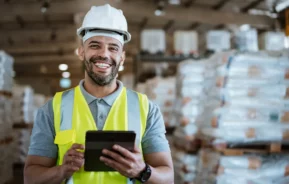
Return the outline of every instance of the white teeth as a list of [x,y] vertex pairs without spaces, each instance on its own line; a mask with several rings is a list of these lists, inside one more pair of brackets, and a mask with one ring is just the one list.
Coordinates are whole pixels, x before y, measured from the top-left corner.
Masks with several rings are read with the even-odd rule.
[[100,68],[106,68],[110,67],[110,65],[103,63],[97,63],[94,65]]

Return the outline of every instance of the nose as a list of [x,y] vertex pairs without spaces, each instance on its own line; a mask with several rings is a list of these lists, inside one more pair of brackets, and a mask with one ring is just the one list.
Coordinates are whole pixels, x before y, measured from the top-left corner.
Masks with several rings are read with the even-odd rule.
[[103,58],[109,58],[109,51],[107,47],[102,47],[102,48],[98,50],[98,56],[102,57]]

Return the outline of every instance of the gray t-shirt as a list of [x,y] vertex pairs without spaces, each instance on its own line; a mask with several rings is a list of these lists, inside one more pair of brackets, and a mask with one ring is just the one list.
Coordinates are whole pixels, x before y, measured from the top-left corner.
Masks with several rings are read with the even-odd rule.
[[[45,105],[38,110],[34,123],[28,155],[34,155],[53,158],[57,158],[58,149],[56,144],[54,144],[55,133],[54,126],[54,116],[52,104],[52,100],[49,100]],[[147,119],[147,124],[145,132],[142,141],[142,148],[144,154],[148,154],[158,152],[166,152],[170,151],[169,145],[167,140],[165,136],[166,131],[165,130],[164,122],[159,107],[150,101],[149,104],[149,111]],[[79,85],[82,93],[84,96],[88,104],[95,121],[98,129],[102,130],[106,119],[111,108],[115,100],[120,93],[123,87],[123,82],[117,81],[118,85],[118,89],[113,93],[103,98],[97,98],[91,95],[84,89],[83,85],[84,81],[82,80]]]

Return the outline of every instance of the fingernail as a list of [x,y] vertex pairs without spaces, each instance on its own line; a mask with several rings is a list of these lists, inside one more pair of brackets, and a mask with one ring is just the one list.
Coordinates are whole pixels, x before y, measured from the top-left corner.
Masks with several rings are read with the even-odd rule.
[[118,146],[116,145],[113,146],[114,149],[118,149]]
[[103,157],[101,155],[100,160],[103,161]]
[[108,152],[105,150],[103,150],[102,153],[106,154]]

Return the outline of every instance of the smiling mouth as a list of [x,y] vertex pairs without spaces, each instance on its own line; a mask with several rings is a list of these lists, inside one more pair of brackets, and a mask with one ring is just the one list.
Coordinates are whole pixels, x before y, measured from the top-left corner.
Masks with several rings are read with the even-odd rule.
[[95,66],[102,69],[106,69],[112,67],[110,66],[112,65],[105,63],[98,62],[94,64]]

